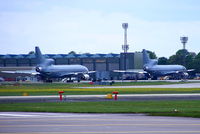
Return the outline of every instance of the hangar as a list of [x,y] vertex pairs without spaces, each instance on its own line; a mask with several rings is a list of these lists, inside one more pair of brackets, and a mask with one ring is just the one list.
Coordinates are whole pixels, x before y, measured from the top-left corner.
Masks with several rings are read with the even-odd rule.
[[[51,58],[55,60],[55,64],[58,65],[63,65],[78,64],[86,66],[90,71],[96,71],[96,73],[91,76],[95,79],[121,79],[122,75],[123,74],[115,73],[114,74],[113,70],[117,70],[138,69],[142,69],[143,65],[143,61],[142,54],[141,52],[129,52],[131,53],[127,53],[113,54],[114,53],[106,54],[45,54],[44,56],[47,58]],[[0,71],[19,70],[29,70],[36,66],[36,59],[34,54],[8,54],[4,55],[0,55]],[[27,76],[28,75],[22,74],[10,74],[0,73],[0,77],[2,77],[6,79],[16,79],[16,77],[24,76],[23,77]]]

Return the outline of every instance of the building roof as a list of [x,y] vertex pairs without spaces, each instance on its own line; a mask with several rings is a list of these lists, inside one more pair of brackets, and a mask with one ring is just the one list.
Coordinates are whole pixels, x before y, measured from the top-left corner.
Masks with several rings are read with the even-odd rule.
[[[109,53],[111,54],[48,54],[42,55],[46,58],[55,58],[53,59],[60,58],[112,58],[116,57],[119,58],[120,56],[120,54],[115,54]],[[12,54],[8,54],[4,55],[0,55],[0,58],[6,59],[9,58],[13,58],[17,59],[24,58],[30,58],[28,59],[36,58],[35,55],[36,54],[18,54],[20,55]]]
[[32,59],[32,58],[36,58],[35,54],[29,54],[27,57],[27,58]]

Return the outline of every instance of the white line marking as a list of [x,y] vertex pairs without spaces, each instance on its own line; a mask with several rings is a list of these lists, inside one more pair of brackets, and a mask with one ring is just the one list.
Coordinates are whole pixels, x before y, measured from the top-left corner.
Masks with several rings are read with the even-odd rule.
[[26,117],[39,116],[37,115],[31,115],[25,114],[27,115],[17,114],[13,114],[9,113],[11,114],[0,113],[0,116],[8,116],[21,117]]

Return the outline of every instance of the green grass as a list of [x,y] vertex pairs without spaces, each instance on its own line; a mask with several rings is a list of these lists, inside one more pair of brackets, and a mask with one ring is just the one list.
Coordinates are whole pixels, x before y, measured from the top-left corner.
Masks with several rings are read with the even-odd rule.
[[[57,95],[59,90],[65,91],[64,95],[80,95],[89,94],[87,95],[96,94],[106,94],[111,93],[116,90],[121,94],[150,94],[154,93],[157,94],[162,93],[160,94],[167,93],[200,93],[200,88],[122,88],[118,89],[114,88],[103,88],[99,89],[95,88],[90,89],[82,88],[78,88],[80,87],[84,87],[93,86],[95,85],[90,85],[86,83],[72,83],[68,84],[64,83],[23,83],[15,84],[7,83],[3,83],[3,85],[0,85],[0,96],[20,96],[25,92],[29,94],[30,95]],[[120,83],[116,83],[113,85],[121,85],[119,84],[126,85],[143,85],[170,84],[177,84],[177,82],[171,83],[173,82],[158,81],[160,82],[155,81],[157,82],[127,82],[123,83],[119,82]]]
[[[188,93],[200,93],[200,88],[174,88],[170,89],[164,88],[152,88],[148,89],[146,88],[142,88],[134,89],[136,88],[124,89],[116,89],[113,88],[109,89],[74,89],[66,90],[68,89],[62,89],[64,92],[63,96],[64,95],[100,95],[109,94],[113,92],[114,91],[119,91],[120,94],[168,94],[183,93],[181,94]],[[24,92],[25,93],[28,93],[29,96],[49,95],[58,95],[58,91],[60,90],[56,90],[50,91],[46,89],[42,89],[41,91],[34,91],[30,90],[26,89],[28,90],[11,91],[7,91],[1,92],[1,89],[0,92],[0,96],[22,96]]]
[[[0,111],[16,111],[35,112],[60,112],[81,113],[145,113],[150,115],[159,116],[179,116],[192,117],[196,117],[200,118],[200,100],[177,100],[173,101],[116,101],[94,102],[62,102],[40,103],[12,103],[0,104]],[[176,109],[177,111],[174,110]]]
[[0,90],[3,89],[65,89],[77,87],[81,87],[90,86],[89,84],[85,83],[86,84],[82,83],[2,83],[0,86]]
[[75,88],[71,88],[73,89],[0,89],[0,96],[20,96],[24,93],[28,93],[30,96],[39,95],[58,95],[58,91],[62,91],[61,90],[65,92],[64,95],[85,95],[104,94],[108,94],[113,92],[114,91],[119,91],[120,94],[162,94],[185,93],[200,93],[200,88],[122,88],[118,89],[114,88],[101,88],[97,89],[97,88],[88,89],[80,88],[82,89]]
[[[1,83],[0,85],[0,89],[66,89],[70,88],[85,87],[94,87],[103,86],[101,85],[92,85],[88,83]],[[159,85],[174,84],[178,84],[189,83],[187,82],[175,82],[159,81],[155,81],[150,82],[116,82],[111,86],[131,86],[148,85]]]

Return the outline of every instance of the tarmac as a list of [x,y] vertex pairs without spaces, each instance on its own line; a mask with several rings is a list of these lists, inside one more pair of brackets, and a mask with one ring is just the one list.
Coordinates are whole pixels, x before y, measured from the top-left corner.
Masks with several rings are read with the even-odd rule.
[[[61,102],[59,101],[66,102],[78,102],[83,101],[81,102],[87,101],[116,101],[116,100],[114,100],[114,95],[112,95],[112,98],[107,98],[107,95],[64,95],[62,100],[60,100],[59,96],[53,95],[55,96],[0,96],[0,103],[5,103],[24,102],[28,103],[29,102]],[[200,100],[200,93],[193,93],[189,94],[120,94],[117,96],[117,101],[130,101],[147,100]]]
[[141,114],[87,114],[65,113],[45,113],[23,112],[0,112],[0,133],[3,134],[47,134],[200,134],[200,120],[197,118],[173,117],[148,116]]

